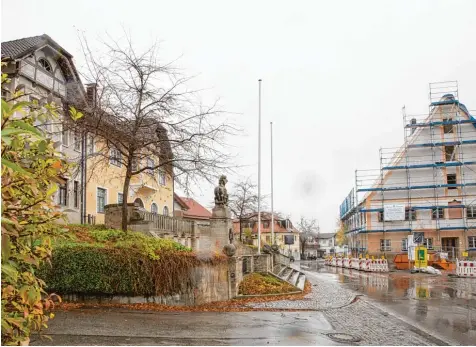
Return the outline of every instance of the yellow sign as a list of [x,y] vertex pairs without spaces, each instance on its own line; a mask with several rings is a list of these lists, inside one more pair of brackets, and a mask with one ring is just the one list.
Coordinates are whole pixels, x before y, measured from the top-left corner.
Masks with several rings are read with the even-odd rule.
[[369,259],[369,255],[367,253],[366,255],[366,259]]
[[371,258],[373,261],[375,259],[373,255]]
[[362,259],[362,254],[359,254],[359,259]]
[[384,260],[386,258],[383,256],[381,256],[381,259]]
[[462,252],[462,256],[464,257],[468,257],[468,252]]
[[416,297],[419,298],[429,298],[429,292],[428,288],[422,287],[416,287]]
[[422,246],[419,246],[415,248],[415,267],[420,268],[424,268],[428,266],[427,261],[428,258],[427,253],[427,248]]

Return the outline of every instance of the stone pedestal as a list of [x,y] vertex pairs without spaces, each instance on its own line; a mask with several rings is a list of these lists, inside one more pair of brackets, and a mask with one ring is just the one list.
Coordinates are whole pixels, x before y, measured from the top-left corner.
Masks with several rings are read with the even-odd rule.
[[212,216],[210,220],[210,228],[205,232],[201,233],[200,237],[201,241],[200,240],[201,245],[200,250],[202,251],[206,251],[222,253],[223,247],[230,243],[229,238],[230,228],[232,231],[232,223],[229,210],[226,206],[215,206],[212,211]]

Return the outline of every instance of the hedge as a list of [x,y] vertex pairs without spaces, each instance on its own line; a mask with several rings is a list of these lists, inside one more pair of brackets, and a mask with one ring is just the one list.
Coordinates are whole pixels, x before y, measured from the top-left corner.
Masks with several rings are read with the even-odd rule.
[[[108,230],[89,230],[85,233],[84,229],[79,231],[72,240],[60,240],[54,245],[51,264],[44,264],[40,275],[47,284],[48,291],[60,294],[106,295],[149,296],[168,295],[182,293],[193,287],[194,281],[192,269],[201,265],[225,261],[225,257],[216,255],[209,259],[200,259],[189,249],[170,240],[157,239],[137,233],[131,232],[126,234],[121,232]],[[89,242],[83,239],[90,237]]]

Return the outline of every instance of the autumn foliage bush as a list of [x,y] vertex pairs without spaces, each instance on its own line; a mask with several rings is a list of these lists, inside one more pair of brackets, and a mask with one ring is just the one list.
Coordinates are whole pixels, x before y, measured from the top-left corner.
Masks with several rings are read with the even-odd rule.
[[256,295],[273,294],[277,294],[288,293],[297,291],[297,289],[288,283],[268,274],[253,273],[244,277],[239,287],[239,294],[244,295]]
[[[2,110],[1,117],[1,176],[2,180],[1,195],[2,201],[1,234],[2,240],[1,279],[2,295],[1,318],[2,333],[1,338],[2,345],[15,345],[28,344],[30,334],[47,326],[47,320],[53,317],[47,313],[54,304],[54,296],[45,292],[45,283],[38,275],[38,269],[51,255],[51,236],[62,232],[61,226],[55,222],[63,216],[55,206],[53,197],[61,180],[68,172],[68,164],[55,149],[53,141],[39,128],[37,124],[51,123],[60,119],[60,108],[54,104],[25,101],[25,96],[20,92],[13,92],[6,101],[2,95],[1,106]],[[78,118],[82,115],[72,108],[70,112],[74,119]],[[2,91],[5,83],[9,83],[7,76],[2,73]]]
[[175,294],[184,292],[193,287],[194,283],[192,269],[200,265],[226,261],[224,256],[216,256],[206,259],[200,259],[188,248],[171,240],[153,238],[137,232],[130,231],[126,233],[119,230],[80,226],[71,226],[68,239],[58,239],[54,244],[51,265],[45,265],[42,269],[43,276],[50,290],[63,294],[98,295],[154,296]]

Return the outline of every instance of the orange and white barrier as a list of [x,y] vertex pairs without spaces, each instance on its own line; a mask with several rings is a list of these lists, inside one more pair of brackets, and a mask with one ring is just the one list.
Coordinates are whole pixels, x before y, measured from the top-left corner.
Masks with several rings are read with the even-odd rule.
[[334,266],[335,267],[337,263],[337,259],[336,258],[332,258],[331,262],[331,266]]
[[353,269],[360,270],[360,259],[356,258],[352,258],[351,261],[351,268]]
[[343,265],[343,259],[341,258],[337,258],[336,262],[336,266],[338,267],[342,267]]
[[365,269],[366,259],[359,259],[359,270],[361,271],[365,271]]
[[456,271],[457,276],[462,277],[476,277],[476,261],[461,260],[457,260],[456,263],[457,264]]
[[368,272],[372,271],[371,268],[372,260],[370,259],[366,259],[365,262],[364,268],[363,270]]
[[347,268],[351,268],[351,259],[347,258],[344,258],[343,261],[343,267]]

